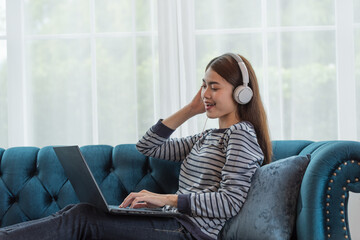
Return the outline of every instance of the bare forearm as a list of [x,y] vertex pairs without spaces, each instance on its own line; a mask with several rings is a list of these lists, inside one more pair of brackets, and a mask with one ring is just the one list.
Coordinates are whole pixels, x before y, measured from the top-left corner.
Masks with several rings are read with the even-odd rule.
[[184,123],[186,121],[192,117],[198,114],[204,113],[205,111],[204,105],[201,96],[201,88],[200,88],[196,95],[190,103],[169,117],[163,120],[162,123],[168,127],[174,130]]
[[196,113],[192,111],[192,108],[188,105],[187,105],[181,109],[167,118],[162,121],[163,124],[170,128],[174,130],[180,126],[186,121],[192,117],[196,115]]

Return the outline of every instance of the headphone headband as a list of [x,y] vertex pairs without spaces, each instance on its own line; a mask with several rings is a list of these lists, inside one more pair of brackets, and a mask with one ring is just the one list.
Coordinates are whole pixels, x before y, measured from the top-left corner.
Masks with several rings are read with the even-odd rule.
[[247,68],[244,62],[240,56],[236,54],[232,53],[226,53],[229,55],[233,57],[237,62],[240,69],[241,75],[242,73],[243,84],[244,86],[248,86],[249,82],[249,76]]

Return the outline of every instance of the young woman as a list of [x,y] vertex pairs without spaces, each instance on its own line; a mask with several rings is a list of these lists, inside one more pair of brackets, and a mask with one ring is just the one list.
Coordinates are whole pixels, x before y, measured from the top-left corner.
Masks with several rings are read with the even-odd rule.
[[[263,164],[270,162],[272,153],[265,111],[260,96],[256,76],[250,64],[245,58],[235,54],[229,53],[212,59],[206,68],[202,87],[190,103],[168,118],[161,120],[148,130],[141,140],[137,144],[137,149],[145,155],[160,158],[182,162],[179,180],[179,188],[176,194],[158,194],[144,191],[129,194],[120,206],[136,208],[149,207],[161,207],[168,205],[177,208],[179,212],[183,213],[182,217],[168,218],[121,216],[106,214],[87,204],[81,204],[69,206],[49,217],[5,228],[0,231],[1,239],[68,239],[216,239],[226,221],[237,214],[241,209],[246,199],[248,191],[251,185],[251,179],[256,170]],[[169,138],[172,132],[189,118],[205,112],[208,118],[217,118],[219,122],[219,129],[210,129],[196,135],[184,138],[174,139]]]

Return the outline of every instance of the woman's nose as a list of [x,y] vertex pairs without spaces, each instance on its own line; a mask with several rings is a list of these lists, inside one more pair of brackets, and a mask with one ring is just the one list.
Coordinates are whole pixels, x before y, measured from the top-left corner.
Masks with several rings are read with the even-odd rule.
[[202,94],[203,96],[203,98],[209,99],[211,97],[210,94],[209,87],[205,87],[207,88],[203,88]]

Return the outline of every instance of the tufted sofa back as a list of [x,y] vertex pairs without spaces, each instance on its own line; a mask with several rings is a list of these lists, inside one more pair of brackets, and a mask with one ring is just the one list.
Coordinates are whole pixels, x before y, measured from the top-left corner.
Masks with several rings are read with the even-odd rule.
[[[273,141],[273,161],[295,155],[304,155],[311,154],[311,160],[303,178],[298,201],[297,224],[297,239],[324,239],[331,238],[335,239],[350,238],[347,210],[349,191],[360,193],[360,143],[351,141],[331,141],[315,142],[294,140],[296,141]],[[5,150],[0,148],[0,227],[47,216],[72,203],[77,203],[78,200],[71,185],[67,179],[52,147],[45,147],[40,149],[35,147],[16,147]],[[137,151],[134,144],[124,144],[113,147],[105,145],[97,145],[85,146],[80,148],[104,195],[109,204],[119,204],[130,192],[145,189],[160,193],[175,193],[178,187],[178,177],[180,169],[180,163],[146,157]]]
[[[0,227],[47,216],[61,209],[69,204],[78,202],[75,192],[64,174],[63,169],[56,156],[52,147],[45,147],[40,149],[35,147],[16,147],[5,150],[0,148]],[[119,204],[130,192],[145,189],[160,193],[175,193],[178,187],[178,177],[180,169],[180,164],[164,160],[148,158],[138,152],[133,144],[125,144],[114,147],[105,145],[97,145],[85,146],[80,148],[90,168],[106,199],[109,204]]]
[[[77,197],[60,164],[51,146],[41,148],[33,147],[16,147],[5,150],[0,148],[0,227],[47,216],[61,209],[67,205],[78,202]],[[118,204],[131,192],[145,189],[159,193],[175,193],[178,187],[178,177],[180,169],[180,163],[146,157],[137,151],[134,144],[124,144],[113,147],[106,145],[94,145],[84,146],[80,149],[88,164],[108,203],[114,205]],[[274,160],[299,154],[301,150],[313,142],[307,141],[280,141],[273,142],[274,154]]]

